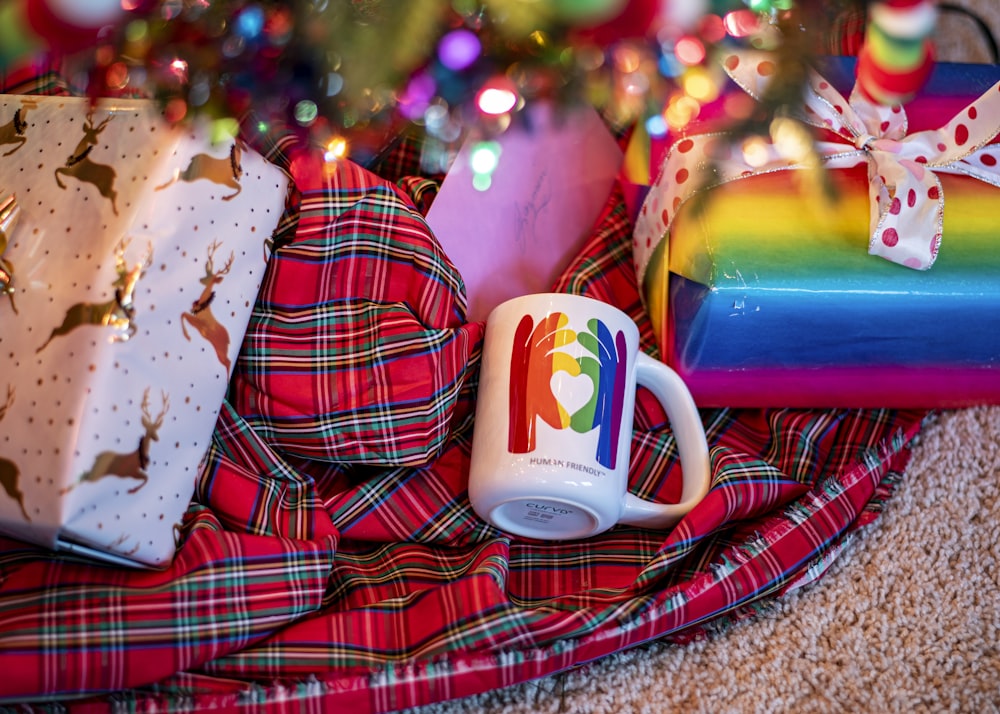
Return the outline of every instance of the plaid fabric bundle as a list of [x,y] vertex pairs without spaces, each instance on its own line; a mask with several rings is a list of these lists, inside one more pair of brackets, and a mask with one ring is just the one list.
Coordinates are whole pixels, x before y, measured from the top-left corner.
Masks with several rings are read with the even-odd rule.
[[[124,570],[51,554],[11,540],[0,541],[0,702],[59,701],[70,711],[201,709],[250,703],[267,712],[336,708],[351,712],[386,711],[475,693],[544,675],[659,637],[689,638],[709,619],[748,615],[756,602],[809,582],[823,572],[849,532],[873,519],[900,474],[923,414],[882,411],[704,411],[714,478],[710,495],[671,532],[619,527],[583,542],[545,543],[511,539],[477,519],[468,502],[466,487],[483,324],[466,322],[462,282],[421,218],[434,193],[426,179],[403,179],[411,154],[405,145],[377,175],[347,162],[328,164],[287,136],[257,147],[290,174],[297,189],[275,238],[278,248],[271,262],[215,434],[206,473],[187,518],[177,559],[163,572]],[[642,311],[631,262],[631,227],[616,191],[578,258],[554,288],[610,301],[637,319],[647,351],[654,350],[650,325]],[[644,498],[671,500],[679,495],[678,457],[666,417],[650,394],[639,392],[629,486]]]

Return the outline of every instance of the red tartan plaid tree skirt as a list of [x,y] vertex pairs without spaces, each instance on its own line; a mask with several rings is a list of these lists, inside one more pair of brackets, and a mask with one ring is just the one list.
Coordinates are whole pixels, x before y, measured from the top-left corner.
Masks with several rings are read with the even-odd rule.
[[[242,702],[273,713],[325,708],[354,712],[387,711],[476,693],[551,673],[657,638],[689,639],[710,619],[748,615],[757,600],[780,595],[821,575],[849,531],[873,520],[900,474],[925,413],[882,411],[704,410],[714,478],[709,496],[669,533],[620,527],[580,543],[531,543],[508,538],[475,517],[465,494],[483,325],[466,321],[461,281],[422,220],[436,185],[426,180],[400,180],[411,166],[405,150],[374,174],[346,162],[327,168],[318,156],[277,139],[258,149],[290,174],[296,186],[243,347],[209,455],[209,464],[185,523],[182,545],[172,567],[159,573],[85,563],[6,539],[0,544],[0,701],[61,701],[69,711],[228,707]],[[635,318],[652,353],[652,332],[641,306],[631,262],[631,228],[618,192],[612,195],[591,237],[554,289],[584,294],[615,304]],[[646,498],[671,500],[680,493],[675,446],[664,415],[650,395],[640,391],[632,447],[631,490]]]

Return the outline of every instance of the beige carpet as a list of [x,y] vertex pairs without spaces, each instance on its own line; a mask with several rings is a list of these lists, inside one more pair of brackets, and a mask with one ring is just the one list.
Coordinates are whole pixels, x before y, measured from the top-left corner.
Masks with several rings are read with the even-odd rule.
[[995,39],[1000,43],[1000,2],[996,0],[950,0],[944,5],[955,6],[960,10],[944,10],[940,12],[934,36],[937,58],[941,61],[983,63],[994,62],[988,42],[984,36],[983,31],[969,15],[959,11],[964,8],[983,21]]
[[716,630],[708,637],[683,647],[654,642],[545,679],[469,698],[410,710],[422,714],[466,714],[472,712],[516,714],[730,713],[765,712],[881,713],[886,712],[1000,712],[1000,406],[941,413],[929,420],[916,443],[909,468],[881,517],[856,535],[822,579],[772,602],[758,617]]

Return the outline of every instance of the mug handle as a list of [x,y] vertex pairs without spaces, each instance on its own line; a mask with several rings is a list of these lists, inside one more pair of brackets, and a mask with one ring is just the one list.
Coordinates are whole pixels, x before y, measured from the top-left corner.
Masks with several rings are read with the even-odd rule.
[[686,385],[676,372],[665,364],[640,351],[636,364],[636,383],[651,391],[665,409],[678,447],[683,479],[680,502],[675,504],[662,504],[644,500],[627,491],[625,496],[624,511],[618,523],[656,529],[668,528],[674,525],[706,495],[710,487],[711,473],[706,435],[697,407]]

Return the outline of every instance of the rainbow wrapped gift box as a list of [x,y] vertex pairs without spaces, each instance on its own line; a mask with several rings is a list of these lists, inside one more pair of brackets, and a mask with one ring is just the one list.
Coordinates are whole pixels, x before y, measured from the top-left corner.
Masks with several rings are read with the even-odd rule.
[[[917,157],[916,176],[927,180],[929,198],[908,190],[871,197],[869,171],[883,172],[866,161],[824,172],[836,189],[836,202],[822,200],[806,169],[735,173],[701,194],[702,200],[678,199],[677,182],[691,177],[669,161],[637,212],[635,240],[636,267],[664,360],[682,375],[700,406],[764,406],[933,408],[1000,402],[1000,175],[990,174],[997,166],[1000,115],[993,110],[985,134],[993,134],[972,158],[975,176],[939,172],[923,178],[921,168],[934,168],[934,158]],[[956,119],[977,116],[970,103],[985,96],[994,103],[1000,71],[990,65],[938,65],[921,94],[904,107],[908,134],[948,126],[930,138],[941,148],[949,130],[968,143],[967,127]],[[934,264],[927,269],[915,269],[870,255],[864,250],[871,240],[874,253],[913,231],[892,229],[878,215],[894,220],[900,203],[930,230],[928,245],[918,246]],[[817,76],[847,97],[853,78],[853,62],[842,59],[825,62]],[[877,137],[860,135],[843,153],[858,153]],[[699,131],[695,128],[673,139],[672,154]],[[942,195],[943,220],[930,199]],[[891,258],[907,265],[921,262],[905,255]],[[896,143],[882,147],[898,152]]]

